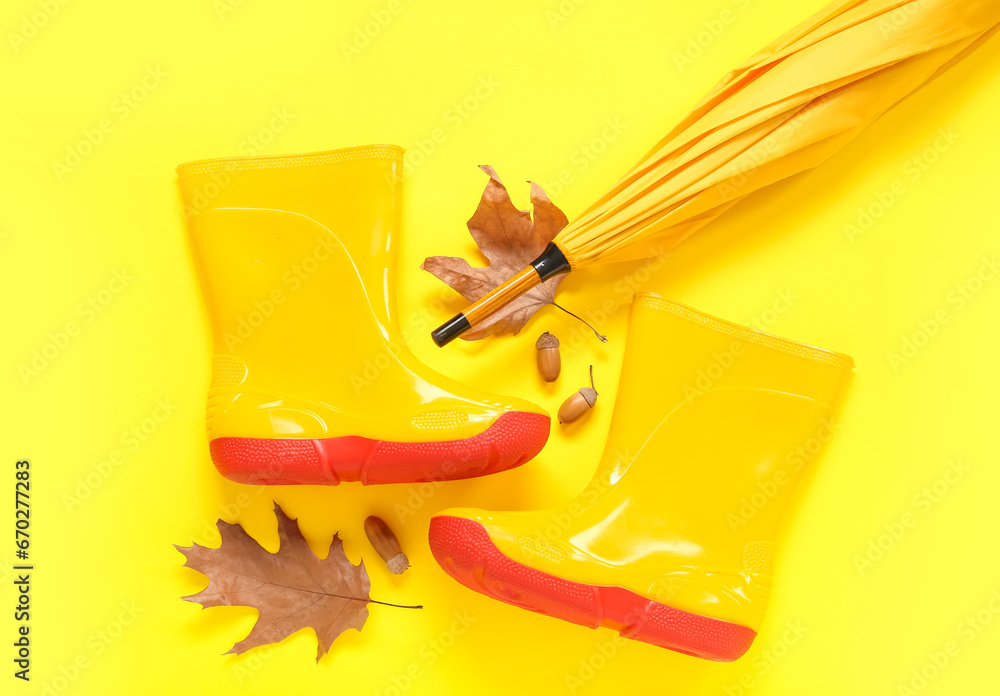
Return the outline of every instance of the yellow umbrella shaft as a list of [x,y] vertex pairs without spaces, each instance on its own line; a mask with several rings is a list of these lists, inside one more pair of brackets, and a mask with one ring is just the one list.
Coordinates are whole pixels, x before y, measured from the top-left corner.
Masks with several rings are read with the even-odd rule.
[[512,301],[548,279],[571,270],[570,264],[563,252],[554,243],[550,243],[543,253],[522,270],[432,332],[431,337],[439,347],[446,345],[478,323]]

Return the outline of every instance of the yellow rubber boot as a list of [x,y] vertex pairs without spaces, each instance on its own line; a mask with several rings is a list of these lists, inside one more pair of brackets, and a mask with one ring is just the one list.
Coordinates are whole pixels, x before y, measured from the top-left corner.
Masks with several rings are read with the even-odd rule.
[[775,544],[781,520],[795,482],[833,433],[832,415],[853,369],[852,358],[748,329],[646,293],[634,298],[620,384],[607,446],[594,479],[575,500],[560,508],[540,511],[495,513],[471,509],[449,509],[432,518],[429,536],[432,551],[443,568],[465,586],[505,602],[595,628],[606,625],[624,636],[712,660],[733,661],[747,650],[755,636],[769,597]]
[[207,160],[181,165],[177,170],[193,249],[214,330],[215,355],[208,410],[208,433],[212,458],[222,474],[239,482],[322,484],[359,480],[366,484],[465,478],[509,469],[530,459],[545,445],[550,419],[541,408],[520,400],[489,395],[458,384],[422,366],[407,349],[400,334],[395,305],[395,252],[399,228],[403,149],[379,145],[301,155]]

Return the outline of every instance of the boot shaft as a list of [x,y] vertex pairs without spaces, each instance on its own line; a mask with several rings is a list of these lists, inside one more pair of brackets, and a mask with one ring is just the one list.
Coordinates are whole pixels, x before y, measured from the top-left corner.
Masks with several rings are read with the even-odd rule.
[[[633,305],[621,378],[607,446],[592,486],[601,490],[601,502],[581,516],[581,525],[616,531],[580,540],[588,553],[617,565],[641,549],[659,549],[645,556],[644,565],[663,569],[653,596],[683,577],[687,583],[691,567],[725,585],[733,596],[768,594],[775,543],[797,484],[835,432],[834,413],[847,385],[854,364],[850,357],[773,336],[725,321],[653,295],[637,295]],[[744,618],[759,616],[766,602],[740,602],[745,605]],[[617,510],[615,522],[607,522],[611,509]],[[687,596],[691,607],[699,603]]]
[[[210,160],[183,165],[177,168],[190,237],[213,327],[215,348],[213,387],[227,394],[238,385],[243,393],[256,392],[361,408],[392,402],[400,381],[384,375],[401,373],[400,354],[405,352],[395,320],[395,251],[400,215],[402,150],[394,146],[370,146],[305,155]],[[285,429],[290,433],[303,430],[302,419],[313,409],[304,404],[295,406],[297,413]],[[226,401],[215,390],[212,402]],[[258,417],[275,420],[274,411]]]
[[640,293],[635,296],[630,315],[628,336],[611,429],[611,435],[627,431],[652,432],[660,420],[682,403],[688,403],[714,389],[763,388],[806,397],[835,408],[842,396],[846,377],[853,368],[853,360],[848,356],[768,334],[712,316],[650,293]]
[[[652,294],[636,295],[630,315],[629,335],[609,437],[598,473],[610,480],[622,477],[636,457],[648,458],[660,447],[665,461],[635,468],[644,477],[649,473],[687,484],[669,487],[678,497],[677,504],[686,504],[692,497],[720,502],[728,489],[728,507],[740,507],[744,495],[750,496],[767,483],[779,470],[787,471],[787,480],[772,498],[783,498],[834,431],[833,413],[842,397],[854,365],[851,357],[778,337],[714,317]],[[687,453],[673,449],[683,441]],[[772,508],[782,508],[779,499]]]
[[[252,325],[268,319],[275,303],[295,294],[317,277],[322,266],[336,266],[335,273],[355,276],[361,283],[367,306],[384,336],[394,338],[396,239],[400,221],[402,182],[402,148],[381,145],[343,149],[304,155],[206,160],[178,166],[179,182],[192,245],[220,345],[231,344],[258,328]],[[347,304],[332,295],[328,296],[332,317]]]

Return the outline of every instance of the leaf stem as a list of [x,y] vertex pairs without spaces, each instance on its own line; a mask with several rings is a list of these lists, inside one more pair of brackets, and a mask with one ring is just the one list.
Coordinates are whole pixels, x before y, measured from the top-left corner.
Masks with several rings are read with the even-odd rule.
[[566,313],[576,318],[592,330],[600,341],[604,343],[608,342],[607,337],[601,334],[590,324],[582,318],[553,301],[551,304]]
[[391,603],[383,602],[377,600],[369,599],[369,603],[372,603],[399,608],[416,609],[420,609],[425,608],[421,605],[400,605]]

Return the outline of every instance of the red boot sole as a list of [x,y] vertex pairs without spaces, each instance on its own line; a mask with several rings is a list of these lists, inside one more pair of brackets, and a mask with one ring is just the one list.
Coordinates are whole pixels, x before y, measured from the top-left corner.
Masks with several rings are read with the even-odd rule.
[[622,636],[709,660],[727,662],[737,659],[747,652],[757,633],[745,626],[683,611],[649,599],[621,587],[592,585],[570,581],[535,569],[512,560],[499,551],[482,525],[472,520],[447,516],[438,516],[431,519],[429,537],[432,553],[445,571],[466,587],[509,604],[595,629],[602,626],[617,630]]
[[356,436],[315,439],[221,437],[209,442],[212,459],[222,476],[241,483],[275,485],[336,485],[342,482],[359,481],[365,485],[462,479],[504,471],[521,465],[537,455],[547,440],[550,427],[550,417],[536,413],[514,411],[504,413],[488,428],[476,436],[458,440],[423,442],[391,442]]

